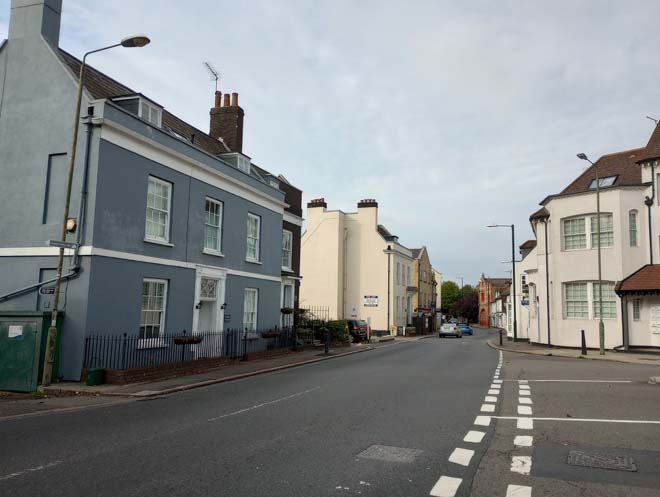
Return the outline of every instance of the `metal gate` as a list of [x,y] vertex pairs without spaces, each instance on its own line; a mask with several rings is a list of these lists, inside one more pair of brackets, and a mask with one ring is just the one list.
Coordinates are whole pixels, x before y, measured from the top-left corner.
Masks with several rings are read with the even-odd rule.
[[22,391],[35,391],[38,383],[41,336],[41,319],[35,320],[27,318],[11,317],[0,318],[0,389]]

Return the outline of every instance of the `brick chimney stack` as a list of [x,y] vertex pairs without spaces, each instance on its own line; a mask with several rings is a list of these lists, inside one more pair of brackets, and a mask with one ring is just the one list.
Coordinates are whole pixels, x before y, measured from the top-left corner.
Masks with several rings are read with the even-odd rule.
[[[215,97],[214,106],[210,111],[210,129],[209,133],[213,138],[217,139],[221,138],[227,146],[233,152],[242,152],[243,133],[244,111],[238,104],[238,93],[225,93],[223,98],[222,92],[216,90]],[[221,106],[221,99],[223,105]]]

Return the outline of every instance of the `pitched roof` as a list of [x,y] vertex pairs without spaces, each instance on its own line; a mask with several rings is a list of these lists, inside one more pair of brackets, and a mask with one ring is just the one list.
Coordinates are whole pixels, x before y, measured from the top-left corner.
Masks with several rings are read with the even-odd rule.
[[530,217],[530,221],[536,219],[548,218],[550,215],[549,211],[545,207],[541,207],[541,208],[534,212]]
[[642,184],[641,168],[636,164],[646,148],[642,147],[634,149],[608,154],[604,155],[597,160],[596,163],[588,168],[563,190],[561,191],[560,195],[565,195],[592,191],[589,187],[596,177],[596,167],[598,167],[599,176],[601,179],[607,177],[616,176],[615,182],[610,186],[629,186]]
[[508,286],[512,283],[510,278],[486,278],[486,281],[491,283],[492,285],[496,287],[501,287]]
[[[162,128],[166,131],[173,132],[208,153],[215,156],[229,152],[220,141],[215,139],[205,132],[189,124],[163,108],[162,113]],[[94,99],[108,99],[123,96],[140,94],[86,63],[83,81],[84,86]],[[79,74],[81,61],[59,47],[58,53],[67,67],[72,71],[75,77]],[[263,181],[263,174],[273,175],[261,167],[251,168],[251,175]]]
[[377,229],[378,233],[384,238],[389,241],[399,238],[397,236],[390,233],[389,230],[382,225],[378,224]]
[[651,265],[649,264],[644,266],[621,281],[616,284],[615,291],[618,294],[633,293],[660,293],[660,265]]
[[518,247],[522,250],[530,250],[536,247],[538,241],[534,240],[527,240],[522,244]]
[[638,159],[640,161],[651,159],[656,159],[660,157],[660,124],[656,124],[656,125],[643,153],[642,153]]

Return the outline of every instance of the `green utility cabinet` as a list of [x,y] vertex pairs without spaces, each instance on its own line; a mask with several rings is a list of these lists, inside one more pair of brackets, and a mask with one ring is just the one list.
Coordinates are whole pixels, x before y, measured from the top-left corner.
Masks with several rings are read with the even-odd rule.
[[[7,390],[29,392],[35,391],[40,381],[43,370],[43,361],[47,337],[47,332],[50,325],[51,317],[51,312],[29,311],[0,311],[0,390]],[[55,359],[52,378],[56,378],[59,374],[60,341],[63,313],[58,314]]]

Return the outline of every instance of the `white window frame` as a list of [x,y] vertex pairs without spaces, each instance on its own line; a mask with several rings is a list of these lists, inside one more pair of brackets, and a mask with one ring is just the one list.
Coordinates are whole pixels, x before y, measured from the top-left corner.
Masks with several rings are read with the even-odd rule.
[[[596,241],[597,235],[597,214],[585,214],[578,216],[574,216],[561,219],[561,247],[562,251],[575,251],[597,249],[597,245]],[[585,228],[583,233],[572,233],[567,236],[584,236],[584,246],[571,248],[567,248],[566,243],[566,225],[572,221],[577,221],[582,219]],[[611,243],[601,245],[603,249],[611,248],[615,245],[614,220],[613,213],[609,212],[601,212],[601,240],[606,236],[611,234]],[[611,219],[611,229],[605,231],[602,224],[603,219]]]
[[[207,254],[222,256],[222,233],[224,209],[224,203],[210,197],[205,197],[204,210],[204,219],[203,252]],[[208,205],[210,204],[215,205],[218,210],[218,226],[209,224],[209,214]],[[216,239],[217,244],[216,247],[211,247],[207,246],[207,230],[212,229],[217,230]]]
[[251,163],[250,159],[246,157],[241,154],[237,154],[237,168],[241,171],[249,175],[251,172]]
[[638,237],[638,231],[637,227],[638,221],[638,211],[635,209],[633,209],[628,212],[628,219],[629,227],[628,225],[629,239],[629,247],[637,247],[639,242]]
[[[258,308],[259,290],[256,288],[244,288],[243,311],[243,331],[254,332],[257,330],[258,322]],[[246,306],[248,300],[247,297],[248,293],[254,294],[254,310],[249,312]],[[247,317],[248,312],[253,313],[254,315],[254,323],[248,323],[252,325],[251,327],[247,326]]]
[[411,267],[409,266],[407,266],[407,285],[410,286],[411,284]]
[[[603,307],[604,313],[603,320],[613,320],[617,318],[617,298],[614,289],[615,285],[614,282],[606,281],[602,281],[602,286],[610,286],[612,299],[610,300],[603,299]],[[600,308],[597,293],[595,290],[599,282],[595,281],[591,282],[592,294],[592,313],[593,319],[599,319]],[[611,306],[613,310],[613,315],[607,315],[607,306]]]
[[[145,241],[152,241],[158,243],[162,243],[169,244],[170,240],[171,209],[172,201],[173,184],[172,183],[153,176],[149,175],[148,180],[147,196],[145,212],[146,212],[145,225]],[[161,186],[167,187],[168,194],[167,203],[167,210],[165,211],[159,208],[149,206],[149,186],[152,182]],[[164,232],[166,236],[162,237],[148,233],[149,217],[150,209],[160,212],[164,212],[166,216],[165,228]]]
[[[584,281],[573,281],[562,283],[562,299],[563,315],[564,319],[590,319],[590,307],[591,297],[589,289],[590,287],[589,283]],[[584,285],[585,291],[584,300],[571,299],[570,302],[582,302],[586,303],[586,315],[569,315],[568,305],[569,301],[568,298],[568,285]]]
[[[145,283],[152,284],[163,284],[163,302],[161,310],[153,309],[142,309],[142,302],[140,302],[140,316],[138,349],[163,347],[167,346],[164,342],[163,337],[165,333],[165,327],[167,311],[167,302],[169,286],[167,280],[151,278],[143,278],[140,296],[141,301]],[[158,336],[145,338],[142,337],[142,327],[147,325],[143,321],[143,312],[160,312],[160,320]]]
[[396,264],[396,285],[400,285],[400,264],[398,261]]
[[[292,271],[293,255],[293,232],[292,232],[283,228],[282,233],[282,269],[286,271]],[[288,249],[286,246],[286,241],[288,237]]]
[[[618,175],[609,176],[600,178],[598,182],[600,187],[601,188],[606,188],[614,185]],[[596,179],[593,179],[589,186],[589,190],[596,190]]]
[[[252,213],[248,213],[247,219],[246,246],[246,261],[256,263],[260,263],[260,245],[261,223],[261,217],[258,215]],[[250,220],[256,220],[257,233],[255,237],[250,236]],[[249,240],[254,238],[255,242],[255,254],[253,258],[249,253]]]
[[632,302],[632,317],[634,322],[637,322],[641,320],[641,299],[633,299]]
[[162,109],[154,105],[142,98],[139,98],[139,116],[146,121],[158,127],[162,127]]

